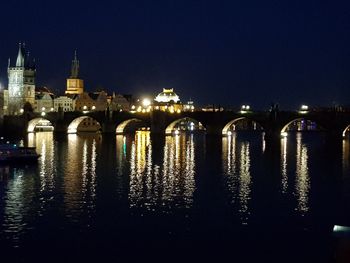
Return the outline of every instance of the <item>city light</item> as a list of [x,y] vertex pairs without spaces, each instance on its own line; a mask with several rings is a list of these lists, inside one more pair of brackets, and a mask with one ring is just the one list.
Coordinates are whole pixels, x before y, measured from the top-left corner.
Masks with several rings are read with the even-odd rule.
[[308,111],[309,107],[306,105],[301,105],[299,112],[300,114],[304,114],[308,113]]
[[248,112],[250,109],[250,105],[243,105],[242,104],[240,113],[244,114]]
[[288,133],[286,132],[281,132],[281,137],[287,137],[288,135]]
[[151,105],[151,101],[147,98],[143,99],[142,103],[144,107],[149,107]]
[[96,106],[92,106],[92,110],[95,110],[96,108]]
[[20,108],[20,113],[23,113],[24,111],[23,107],[21,110]]
[[85,104],[83,107],[83,112],[84,114],[88,113],[87,106]]

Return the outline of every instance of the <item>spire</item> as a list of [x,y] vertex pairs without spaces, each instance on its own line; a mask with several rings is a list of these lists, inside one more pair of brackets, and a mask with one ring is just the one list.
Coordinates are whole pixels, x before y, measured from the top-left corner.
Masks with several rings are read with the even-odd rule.
[[23,43],[23,47],[21,43],[19,43],[19,47],[18,54],[16,62],[16,67],[24,67],[24,63],[25,59],[24,55],[25,53],[24,49],[24,45]]
[[71,74],[70,78],[75,79],[79,78],[78,77],[79,71],[79,60],[77,58],[77,52],[75,49],[74,58],[72,62],[71,73]]
[[24,66],[27,68],[31,67],[30,66],[30,52],[29,51],[25,53],[25,62]]

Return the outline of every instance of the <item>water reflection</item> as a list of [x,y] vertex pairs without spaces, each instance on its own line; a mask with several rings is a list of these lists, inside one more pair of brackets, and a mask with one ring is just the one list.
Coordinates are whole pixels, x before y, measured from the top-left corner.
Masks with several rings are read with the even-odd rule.
[[164,155],[162,167],[152,163],[152,146],[149,132],[137,132],[135,136],[135,140],[132,144],[131,148],[130,167],[130,186],[129,199],[131,207],[143,207],[149,210],[153,210],[157,207],[170,208],[174,205],[174,201],[177,207],[190,207],[193,202],[193,194],[195,187],[194,174],[195,176],[195,145],[193,135],[187,135],[167,136],[165,141],[164,150]]
[[281,170],[282,180],[281,185],[282,193],[285,194],[287,193],[288,186],[288,182],[287,163],[287,138],[283,138],[282,140],[281,138]]
[[115,146],[116,152],[115,152],[110,153],[114,156],[115,156],[116,166],[116,191],[117,195],[120,199],[123,198],[125,192],[128,187],[128,181],[125,175],[125,173],[127,173],[124,168],[125,168],[128,161],[127,158],[128,149],[127,148],[129,136],[128,138],[124,135],[116,135],[116,148]]
[[250,171],[251,162],[250,151],[250,143],[246,141],[237,142],[237,134],[233,133],[232,135],[227,137],[223,137],[223,170],[226,177],[226,183],[232,203],[234,204],[238,201],[238,210],[242,224],[248,224],[249,217],[250,213],[249,206],[249,200],[251,199],[251,195],[252,179]]
[[3,199],[4,203],[4,216],[2,226],[4,233],[0,233],[0,236],[7,239],[12,243],[14,247],[18,247],[20,244],[20,238],[25,231],[29,223],[27,219],[29,215],[32,208],[31,204],[33,201],[35,194],[35,183],[31,173],[33,172],[31,168],[10,168],[12,178],[8,182],[6,189],[6,194]]
[[66,211],[67,209],[66,216],[72,219],[73,222],[78,222],[81,215],[81,213],[86,213],[89,218],[92,212],[94,212],[96,195],[96,172],[97,150],[98,141],[100,143],[99,135],[86,135],[68,134],[68,143],[66,157],[66,165],[63,167],[64,171],[64,200]]
[[309,209],[309,197],[310,181],[308,167],[308,150],[305,144],[302,143],[302,137],[301,133],[297,133],[296,144],[296,172],[295,193],[297,197],[298,203],[297,210],[303,214],[305,214]]

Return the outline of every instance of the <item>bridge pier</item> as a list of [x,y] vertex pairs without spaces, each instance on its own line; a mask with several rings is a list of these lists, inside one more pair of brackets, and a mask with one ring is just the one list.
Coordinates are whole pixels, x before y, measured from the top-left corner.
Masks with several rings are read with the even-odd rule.
[[165,135],[165,131],[167,126],[166,117],[165,113],[160,111],[152,111],[151,114],[151,133],[154,134]]
[[103,133],[107,133],[112,134],[114,133],[115,135],[116,131],[116,128],[114,124],[109,122],[105,122],[107,123],[103,123],[101,124],[102,132]]
[[267,144],[272,145],[279,145],[281,142],[281,133],[279,129],[274,129],[276,130],[269,130],[265,131],[264,139],[266,143]]
[[68,125],[65,123],[61,121],[58,121],[54,126],[54,133],[67,133],[68,131]]
[[218,125],[207,125],[206,128],[206,134],[211,135],[221,136],[222,134],[223,127]]

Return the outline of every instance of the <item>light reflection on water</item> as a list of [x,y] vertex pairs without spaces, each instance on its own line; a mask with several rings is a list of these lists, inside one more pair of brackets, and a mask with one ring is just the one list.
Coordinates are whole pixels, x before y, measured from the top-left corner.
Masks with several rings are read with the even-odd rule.
[[97,148],[99,140],[99,135],[86,135],[82,136],[75,134],[68,134],[68,143],[66,157],[66,165],[63,167],[64,171],[64,180],[63,184],[64,192],[64,200],[66,212],[66,216],[70,218],[74,222],[79,222],[82,213],[87,214],[89,218],[94,211],[96,195],[96,185],[97,187],[96,176]]
[[24,169],[18,168],[13,170],[13,179],[8,183],[7,190],[5,198],[4,215],[3,228],[4,226],[4,235],[6,238],[11,239],[14,244],[14,247],[17,247],[22,231],[24,231],[27,225],[26,218],[30,208],[29,205],[32,200],[33,196],[33,180],[27,181],[25,180]]
[[242,224],[248,224],[249,217],[250,213],[249,205],[249,201],[251,198],[251,194],[252,180],[250,172],[251,159],[250,154],[250,143],[246,141],[241,141],[237,142],[237,134],[233,132],[232,136],[223,137],[223,170],[226,177],[226,182],[230,197],[233,204],[238,203],[238,210]]
[[[118,135],[108,139],[97,135],[79,135],[71,134],[59,139],[51,133],[28,134],[28,145],[36,147],[41,156],[38,165],[31,167],[0,167],[0,239],[12,240],[14,246],[18,246],[28,232],[44,235],[45,229],[60,231],[55,229],[57,221],[61,230],[70,225],[75,229],[88,228],[99,219],[103,228],[107,216],[113,215],[111,222],[120,215],[127,219],[120,219],[122,223],[128,224],[130,218],[146,211],[156,219],[159,214],[166,214],[167,218],[181,214],[190,217],[195,214],[205,217],[207,213],[200,210],[220,211],[230,215],[220,222],[224,224],[238,220],[243,225],[254,226],[255,219],[267,218],[262,215],[268,210],[268,216],[287,221],[292,225],[296,215],[306,221],[312,216],[322,220],[322,216],[312,214],[319,196],[315,196],[325,184],[337,190],[332,183],[337,174],[328,175],[322,168],[327,167],[329,172],[334,169],[332,162],[325,162],[320,168],[315,161],[323,157],[301,133],[282,139],[277,151],[272,153],[269,147],[261,147],[260,139],[255,141],[243,139],[235,133],[231,136],[213,139],[207,138],[204,143],[194,135],[167,136],[160,142],[151,139],[149,132],[138,132],[133,136]],[[344,140],[342,148],[342,162],[344,175],[349,173],[349,140]],[[216,184],[216,179],[221,178],[223,170],[224,192],[222,183]],[[348,191],[348,185],[342,184],[343,191]],[[222,143],[222,149],[212,150]],[[266,207],[266,202],[271,202],[271,209]],[[211,196],[219,197],[211,203]],[[97,211],[105,212],[97,218]],[[219,205],[216,210],[209,206]],[[339,159],[337,168],[342,168]],[[56,222],[50,226],[50,219]],[[275,207],[280,209],[282,217],[279,213]],[[293,218],[284,219],[292,214]],[[157,220],[154,224],[163,224]]]
[[310,181],[308,169],[308,149],[306,145],[302,141],[302,134],[297,132],[296,144],[297,142],[296,149],[296,171],[295,192],[296,197],[297,195],[298,205],[297,209],[301,214],[305,214],[309,209],[309,197]]
[[130,167],[130,184],[129,199],[131,207],[142,207],[150,210],[154,210],[158,207],[170,208],[174,202],[177,207],[190,207],[193,201],[193,194],[195,187],[194,177],[195,173],[195,156],[194,152],[195,146],[193,135],[187,135],[167,136],[165,140],[163,162],[162,167],[152,163],[152,145],[149,132],[137,132],[131,146]]
[[282,179],[281,183],[282,187],[282,193],[285,194],[287,193],[288,186],[288,182],[287,163],[287,139],[286,137],[282,139],[281,140],[281,171]]
[[[233,133],[231,136],[223,137],[222,152],[223,169],[225,184],[228,191],[228,197],[233,206],[232,209],[240,214],[241,224],[247,224],[251,213],[250,202],[252,195],[253,182],[251,172],[251,165],[256,165],[251,163],[251,145],[249,140],[240,138],[237,133]],[[280,170],[281,178],[279,190],[288,199],[292,196],[296,203],[295,210],[303,217],[309,210],[309,196],[310,186],[308,146],[302,140],[302,134],[297,132],[296,141],[291,142],[286,138],[281,139],[280,154]],[[289,181],[289,177],[294,178],[294,189],[293,193],[288,193]],[[270,171],[274,167],[264,166],[267,170],[262,172],[266,172],[267,176],[271,176]],[[292,147],[292,151],[288,147],[288,143],[295,143],[294,148]],[[290,164],[291,160],[296,161]],[[263,154],[265,149],[262,149]]]

